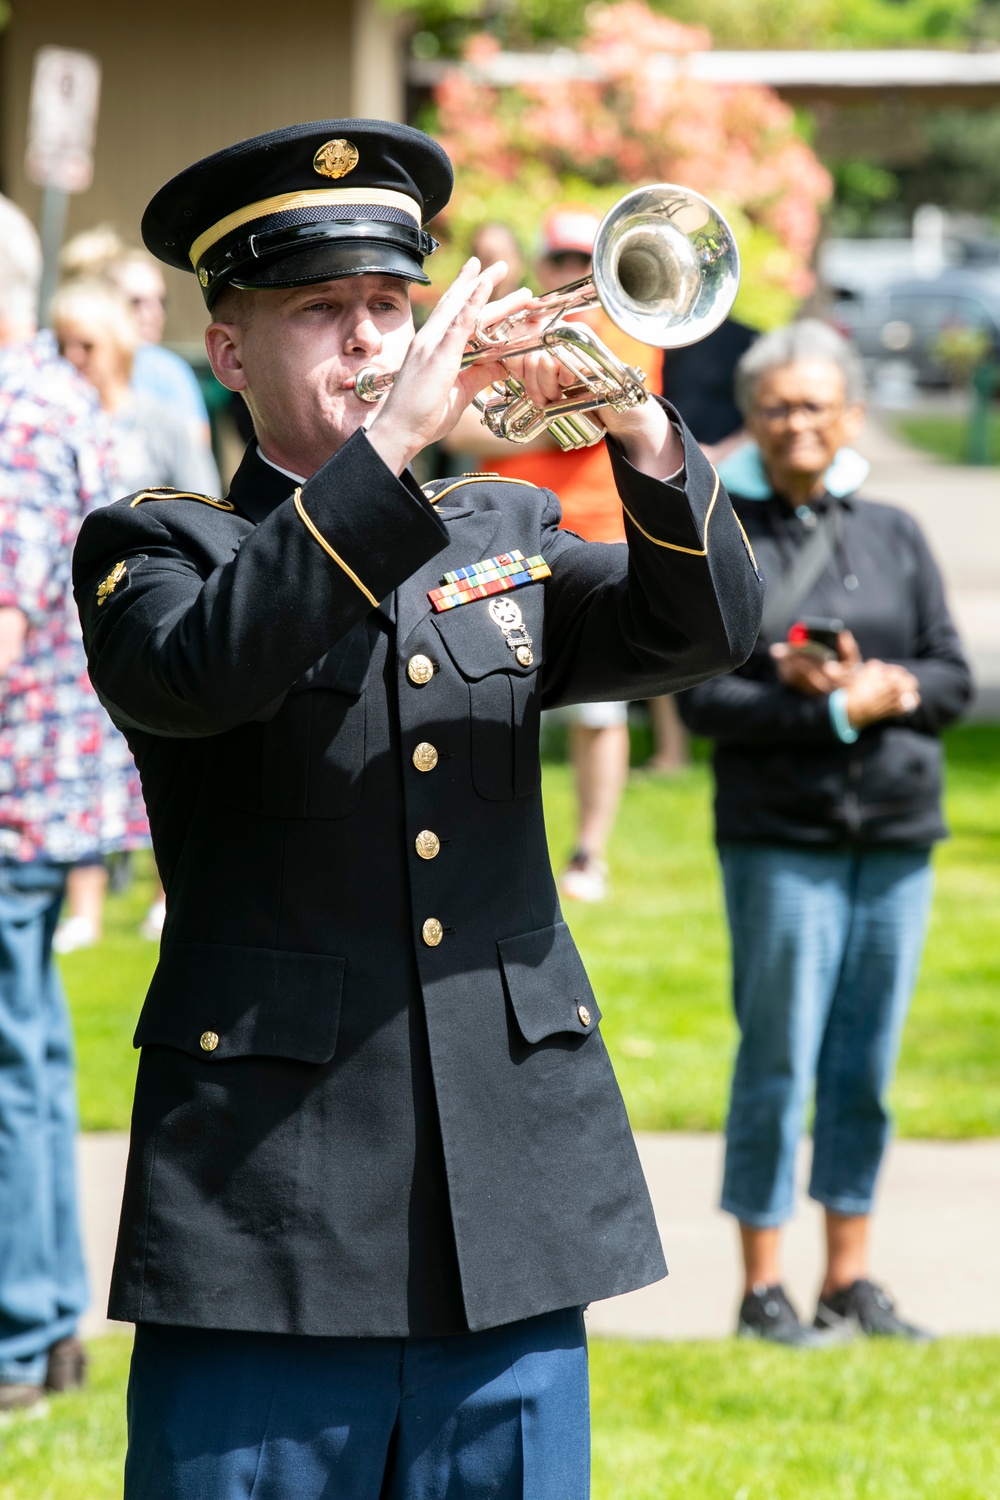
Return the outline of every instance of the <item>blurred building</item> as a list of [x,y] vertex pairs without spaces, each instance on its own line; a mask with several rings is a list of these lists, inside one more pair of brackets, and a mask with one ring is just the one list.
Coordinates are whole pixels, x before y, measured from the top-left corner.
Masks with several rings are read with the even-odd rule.
[[[127,239],[137,240],[141,211],[156,188],[191,161],[233,141],[296,121],[350,115],[403,119],[404,87],[397,18],[384,13],[375,0],[246,0],[235,6],[172,0],[170,4],[141,5],[132,0],[105,0],[85,6],[78,0],[9,0],[10,18],[0,34],[0,188],[37,221],[40,193],[24,176],[24,159],[33,58],[39,46],[52,45],[88,50],[99,58],[103,73],[93,186],[71,201],[68,234],[100,222],[111,222]],[[200,340],[205,312],[193,277],[167,269],[171,305],[166,337],[173,341]]]

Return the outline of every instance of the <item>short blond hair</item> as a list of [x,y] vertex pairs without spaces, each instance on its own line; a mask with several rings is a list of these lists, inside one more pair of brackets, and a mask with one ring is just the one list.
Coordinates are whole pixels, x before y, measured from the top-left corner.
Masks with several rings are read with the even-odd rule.
[[59,255],[59,274],[63,281],[78,279],[95,280],[106,275],[110,266],[123,257],[127,250],[125,243],[111,224],[102,224],[78,234],[66,242]]
[[130,358],[134,356],[140,340],[135,320],[126,301],[114,288],[104,281],[83,279],[64,282],[57,290],[52,300],[50,311],[51,323],[58,337],[60,325],[67,322],[108,332],[117,348]]

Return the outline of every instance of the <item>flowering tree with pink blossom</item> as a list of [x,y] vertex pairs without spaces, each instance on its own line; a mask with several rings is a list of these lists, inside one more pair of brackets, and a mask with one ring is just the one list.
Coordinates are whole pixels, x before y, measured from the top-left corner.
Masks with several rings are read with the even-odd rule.
[[[711,198],[731,222],[741,249],[745,274],[736,313],[760,328],[786,320],[814,284],[809,262],[820,229],[820,212],[832,189],[828,174],[797,130],[793,111],[765,86],[705,84],[692,78],[684,60],[712,46],[708,31],[655,14],[642,0],[623,0],[616,4],[590,6],[580,51],[595,63],[594,77],[500,87],[490,82],[483,67],[499,47],[492,37],[480,35],[467,45],[463,66],[449,69],[435,91],[436,134],[454,159],[457,178],[456,197],[443,222],[450,244],[432,263],[437,283],[456,270],[474,225],[490,218],[508,221],[528,250],[533,249],[542,215],[554,203],[573,199],[603,211],[633,186],[658,181],[682,183]],[[650,65],[657,53],[677,60],[671,77]]]

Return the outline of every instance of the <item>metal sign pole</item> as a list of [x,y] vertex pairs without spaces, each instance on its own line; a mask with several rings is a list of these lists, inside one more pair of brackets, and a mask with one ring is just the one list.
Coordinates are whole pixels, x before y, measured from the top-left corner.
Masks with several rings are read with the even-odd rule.
[[58,260],[65,232],[69,194],[86,191],[93,177],[93,148],[100,93],[100,63],[92,55],[76,50],[47,46],[36,52],[30,104],[26,170],[28,178],[43,189],[40,233],[43,256],[43,271],[39,297],[39,323],[45,326],[58,275]]
[[49,307],[56,288],[58,277],[58,261],[64,237],[69,198],[69,194],[57,187],[47,186],[43,192],[40,236],[43,260],[42,278],[39,291],[38,322],[41,327],[49,327]]

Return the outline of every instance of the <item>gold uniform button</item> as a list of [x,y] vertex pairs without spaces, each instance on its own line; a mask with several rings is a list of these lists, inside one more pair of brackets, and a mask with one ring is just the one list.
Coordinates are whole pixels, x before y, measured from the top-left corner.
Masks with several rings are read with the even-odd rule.
[[412,755],[412,763],[418,771],[429,772],[437,766],[439,758],[436,748],[428,742],[421,742],[415,748]]
[[214,1052],[217,1048],[219,1044],[219,1036],[213,1031],[208,1030],[203,1032],[200,1038],[200,1045],[202,1049],[207,1052]]
[[522,645],[516,648],[515,657],[519,665],[523,667],[530,667],[533,663],[534,659],[532,651],[527,645]]
[[415,839],[415,849],[419,857],[425,860],[433,859],[440,853],[441,843],[439,837],[433,832],[429,830],[422,830]]
[[581,1003],[577,1007],[577,1013],[581,1024],[585,1027],[589,1026],[591,1022],[591,1014],[587,1006]]
[[442,924],[438,919],[433,917],[425,920],[422,926],[422,938],[427,946],[436,947],[442,942],[444,931]]
[[409,659],[406,669],[408,678],[414,685],[422,686],[429,682],[434,674],[434,664],[426,655],[416,654]]

